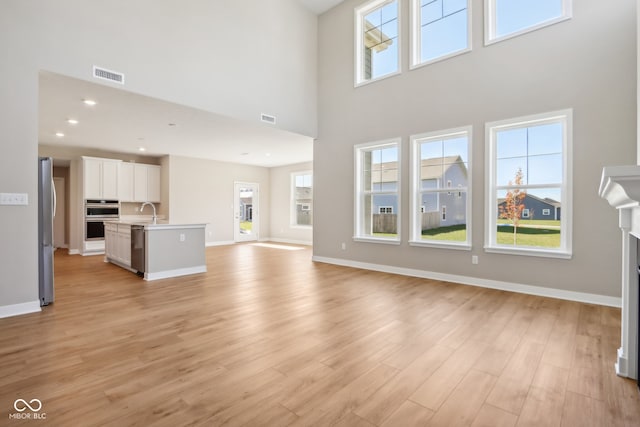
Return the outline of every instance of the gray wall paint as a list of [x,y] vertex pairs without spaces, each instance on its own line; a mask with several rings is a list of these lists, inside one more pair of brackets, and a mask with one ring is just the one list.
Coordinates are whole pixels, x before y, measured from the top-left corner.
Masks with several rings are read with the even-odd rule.
[[0,65],[0,75],[6,84],[0,85],[0,126],[3,130],[0,161],[0,192],[25,192],[31,203],[25,207],[0,207],[0,306],[37,301],[37,237],[38,71],[44,70],[90,81],[93,64],[126,73],[126,90],[236,118],[257,121],[262,111],[278,116],[277,127],[311,136],[316,134],[316,75],[317,17],[295,0],[271,0],[257,2],[194,0],[187,3],[168,0],[116,0],[106,3],[88,2],[81,0],[5,0],[0,3],[0,51],[4,53]]
[[[612,296],[620,296],[620,239],[616,213],[597,194],[602,166],[631,163],[636,156],[636,2],[619,2],[614,9],[604,2],[574,1],[574,19],[487,47],[483,46],[483,1],[473,0],[473,52],[408,72],[409,0],[402,0],[402,74],[357,88],[353,84],[353,10],[361,1],[346,1],[319,18],[319,135],[314,147],[315,208],[314,255],[319,256]],[[402,180],[409,183],[409,135],[455,127],[473,125],[473,218],[473,250],[469,252],[407,246],[408,228],[409,185],[402,185],[402,244],[398,246],[353,242],[353,145],[402,136]],[[574,184],[573,259],[566,260],[483,253],[485,148],[484,126],[486,122],[557,110],[574,108]],[[479,256],[479,265],[470,264],[473,253]],[[340,249],[341,242],[348,243],[346,252]]]
[[[187,228],[183,229],[154,229],[145,231],[146,245],[146,273],[155,273],[186,268],[198,267],[206,265],[205,252],[204,248],[205,244],[205,231],[201,228]],[[184,235],[184,241],[180,241],[180,235]]]
[[305,243],[311,244],[312,240],[312,228],[308,227],[292,227],[291,222],[291,174],[295,172],[300,172],[311,171],[313,168],[313,162],[305,163],[274,168],[270,168],[271,194],[271,220],[270,229],[272,238],[294,242]]
[[199,223],[206,223],[206,243],[229,242],[234,241],[234,182],[243,182],[258,183],[260,187],[260,219],[259,229],[260,237],[269,237],[270,229],[270,191],[269,168],[250,166],[208,160],[170,156],[170,188],[171,196],[169,204],[169,218],[172,223],[182,224]]

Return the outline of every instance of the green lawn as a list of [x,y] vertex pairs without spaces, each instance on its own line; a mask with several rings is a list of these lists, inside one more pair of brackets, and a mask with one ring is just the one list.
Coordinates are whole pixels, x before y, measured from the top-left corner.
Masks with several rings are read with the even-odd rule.
[[[539,225],[560,227],[560,220],[529,220],[521,219],[519,224],[523,226],[530,225]],[[497,222],[499,224],[511,224],[511,221],[504,219],[498,219]]]
[[422,231],[422,240],[431,240],[450,241],[463,242],[467,240],[466,233],[466,226],[464,223],[459,225],[447,226]]
[[[520,222],[522,226],[517,228],[516,239],[517,245],[524,246],[538,247],[557,248],[560,246],[560,221],[528,220],[525,226],[525,221]],[[462,242],[466,241],[466,226],[465,224],[442,227],[422,231],[422,240],[432,240]],[[497,231],[497,243],[503,245],[513,245],[513,227],[506,225],[500,225]],[[537,227],[526,227],[526,225],[533,225]],[[551,228],[544,228],[541,226],[547,226]]]
[[[517,228],[516,239],[517,245],[523,246],[555,248],[560,247],[560,229],[538,228],[521,227]],[[497,231],[497,243],[504,245],[513,245],[513,226],[499,226]]]
[[246,233],[247,234],[251,233],[252,229],[252,222],[250,221],[241,221],[240,224],[240,229]]

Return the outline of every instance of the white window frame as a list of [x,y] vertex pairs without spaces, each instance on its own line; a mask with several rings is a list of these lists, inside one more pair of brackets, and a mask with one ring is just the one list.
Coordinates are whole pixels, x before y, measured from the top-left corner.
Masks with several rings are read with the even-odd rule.
[[467,47],[429,60],[421,61],[421,11],[420,0],[411,0],[411,44],[410,49],[411,61],[410,68],[411,70],[451,58],[468,52],[472,51],[472,4],[471,0],[467,0]]
[[568,20],[572,18],[572,0],[562,0],[563,14],[559,17],[550,19],[537,24],[509,34],[499,37],[496,36],[496,0],[485,0],[484,26],[485,30],[485,46],[496,43],[544,28],[551,25]]
[[[310,175],[312,180],[311,193],[313,199],[313,171],[297,171],[291,173],[290,204],[290,228],[300,228],[309,229],[313,227],[312,225],[297,224],[297,207],[298,203],[296,197],[296,177],[299,176]],[[304,202],[299,204],[304,205]],[[310,208],[305,210],[311,210]]]
[[[365,85],[401,74],[402,70],[402,45],[401,41],[402,37],[401,16],[401,0],[373,0],[359,6],[354,9],[355,25],[355,34],[354,38],[355,42],[355,47],[354,70],[355,74],[354,79],[354,86],[357,87]],[[364,65],[363,61],[364,55],[363,49],[364,17],[373,10],[383,7],[388,4],[395,2],[397,2],[398,20],[398,36],[396,40],[398,44],[397,47],[398,54],[397,61],[397,71],[376,78],[366,79],[363,78],[364,72]]]
[[543,209],[542,211],[542,215],[545,216],[547,216],[551,215],[551,210],[549,209]]
[[379,214],[393,214],[393,207],[391,206],[379,206],[378,211]]
[[524,208],[522,212],[522,218],[525,219],[529,219],[530,217],[530,209],[528,208]]
[[[359,144],[354,146],[354,169],[355,177],[354,181],[355,185],[354,210],[354,233],[353,240],[359,242],[365,242],[398,245],[401,243],[401,181],[401,159],[402,150],[401,137],[369,143]],[[398,152],[398,172],[397,170],[398,177],[396,189],[397,197],[397,237],[393,238],[383,237],[375,237],[362,233],[362,216],[363,208],[362,203],[363,199],[362,190],[362,164],[361,160],[363,152],[378,149],[389,148],[396,147]]]
[[[572,169],[573,153],[572,149],[573,131],[573,109],[566,109],[551,112],[486,123],[485,127],[486,147],[485,169],[487,174],[485,194],[485,252],[567,259],[572,258]],[[500,245],[496,243],[498,208],[496,193],[496,133],[503,130],[514,129],[546,124],[563,123],[563,174],[561,186],[562,213],[561,230],[561,243],[558,249],[505,245]],[[530,187],[539,188],[544,186],[534,184]],[[530,185],[523,185],[522,188],[527,189]],[[558,185],[550,185],[551,189]]]
[[[442,248],[460,250],[471,250],[472,246],[472,162],[473,130],[472,126],[466,126],[451,129],[429,132],[410,136],[411,146],[411,162],[410,215],[411,232],[409,246]],[[468,183],[467,187],[459,186],[455,189],[459,192],[466,192],[466,232],[467,240],[463,242],[452,242],[433,240],[421,240],[421,229],[418,225],[422,211],[420,166],[417,164],[420,160],[420,143],[454,138],[458,136],[467,136],[467,169]],[[446,216],[446,206],[440,204],[440,192],[437,192],[438,198],[438,211],[442,218],[442,208],[444,207]]]

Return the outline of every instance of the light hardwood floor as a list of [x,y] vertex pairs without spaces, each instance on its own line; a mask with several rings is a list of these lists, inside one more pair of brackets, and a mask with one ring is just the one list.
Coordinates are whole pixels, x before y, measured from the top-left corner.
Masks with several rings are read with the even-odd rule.
[[[598,306],[340,267],[311,262],[311,249],[290,250],[247,244],[206,249],[209,273],[148,283],[117,267],[102,262],[102,257],[79,257],[56,252],[56,303],[39,313],[0,320],[0,425],[119,426],[245,425],[250,426],[464,426],[640,426],[640,401],[635,382],[615,376],[613,365],[620,338],[619,310]],[[17,398],[41,400],[47,421],[22,421],[7,419]]]

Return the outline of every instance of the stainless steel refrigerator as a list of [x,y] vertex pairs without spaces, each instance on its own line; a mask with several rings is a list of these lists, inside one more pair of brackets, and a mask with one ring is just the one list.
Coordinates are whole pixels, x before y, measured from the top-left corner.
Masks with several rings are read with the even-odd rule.
[[53,158],[39,158],[38,203],[38,235],[39,271],[39,297],[41,306],[48,305],[54,301],[54,273],[53,275],[54,261],[53,254],[54,250],[53,243],[53,219],[55,215],[56,203],[55,188],[53,182]]

